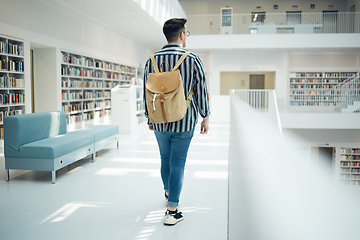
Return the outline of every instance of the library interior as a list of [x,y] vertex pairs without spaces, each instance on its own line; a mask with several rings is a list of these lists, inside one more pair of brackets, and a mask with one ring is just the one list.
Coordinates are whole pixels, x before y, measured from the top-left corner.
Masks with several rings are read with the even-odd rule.
[[[267,240],[312,239],[317,240],[360,239],[357,230],[360,219],[360,0],[109,0],[0,0],[0,239],[8,240],[29,239],[156,239]],[[186,28],[189,32],[185,48],[200,57],[204,71],[210,107],[209,132],[201,135],[200,115],[187,155],[183,186],[178,208],[186,218],[171,228],[163,224],[166,208],[161,177],[161,159],[156,135],[148,128],[144,97],[144,66],[149,57],[167,44],[163,31],[165,21],[172,18],[187,18]]]

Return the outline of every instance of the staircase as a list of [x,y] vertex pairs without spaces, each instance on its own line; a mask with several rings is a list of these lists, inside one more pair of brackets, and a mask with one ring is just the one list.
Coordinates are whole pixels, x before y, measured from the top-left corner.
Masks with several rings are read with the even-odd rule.
[[360,73],[358,73],[353,75],[353,76],[338,84],[336,88],[340,89],[341,95],[341,97],[338,106],[338,111],[341,112],[353,113],[354,112],[360,112],[360,83],[359,79]]

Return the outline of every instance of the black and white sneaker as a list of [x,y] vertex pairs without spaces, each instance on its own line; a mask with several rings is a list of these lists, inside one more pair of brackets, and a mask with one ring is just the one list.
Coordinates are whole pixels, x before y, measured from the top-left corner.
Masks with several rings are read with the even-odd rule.
[[172,226],[181,221],[184,219],[184,215],[183,217],[182,212],[178,212],[177,208],[176,211],[170,211],[168,210],[165,212],[164,225]]

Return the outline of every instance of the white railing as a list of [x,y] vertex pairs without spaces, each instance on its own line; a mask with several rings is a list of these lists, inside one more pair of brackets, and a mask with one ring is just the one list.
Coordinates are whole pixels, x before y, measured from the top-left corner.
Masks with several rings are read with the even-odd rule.
[[[337,88],[340,89],[341,99],[339,103],[340,110],[349,108],[353,105],[357,103],[360,103],[360,91],[359,72],[358,74],[346,80],[338,85]],[[355,111],[359,110],[360,108],[359,104],[356,105],[357,109],[352,109]]]
[[293,34],[312,33],[316,34],[339,33],[360,33],[360,12],[348,12],[326,13],[276,13],[254,14],[231,14],[233,24],[230,28],[226,26],[226,31],[223,30],[221,24],[221,14],[203,15],[187,15],[187,27],[193,35],[222,34]]
[[233,97],[237,96],[234,101],[240,101],[252,109],[259,113],[263,113],[263,117],[265,117],[270,120],[271,123],[275,125],[281,134],[282,131],[279,114],[275,90],[231,90],[229,94]]
[[230,119],[230,128],[228,182],[228,240],[244,239],[249,240],[267,240],[271,239],[282,240],[314,240],[325,239],[329,240],[350,239],[358,239],[359,235],[356,230],[356,224],[360,222],[360,214],[354,214],[360,211],[358,192],[340,191],[334,185],[329,168],[322,165],[320,159],[315,161],[311,157],[311,150],[309,146],[304,146],[303,140],[299,140],[289,132],[283,135],[279,133],[278,129],[269,116],[273,111],[269,100],[272,93],[266,94],[262,92],[231,90],[230,95],[231,104]]

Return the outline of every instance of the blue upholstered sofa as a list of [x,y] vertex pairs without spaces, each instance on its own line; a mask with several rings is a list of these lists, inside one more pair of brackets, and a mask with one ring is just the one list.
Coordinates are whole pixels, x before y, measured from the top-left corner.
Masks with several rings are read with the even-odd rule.
[[56,183],[56,171],[66,166],[87,156],[92,155],[92,160],[95,161],[95,153],[105,147],[115,142],[119,148],[118,133],[119,133],[118,126],[108,125],[99,125],[72,132],[67,132],[66,125],[66,113],[61,111],[53,111],[51,112],[46,112],[27,114],[5,117],[4,122],[4,143],[5,167],[8,181],[10,180],[9,169],[35,170],[38,171],[52,171],[52,183]]

